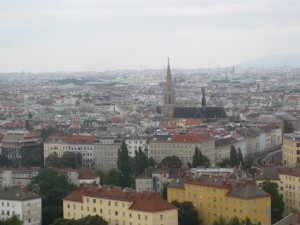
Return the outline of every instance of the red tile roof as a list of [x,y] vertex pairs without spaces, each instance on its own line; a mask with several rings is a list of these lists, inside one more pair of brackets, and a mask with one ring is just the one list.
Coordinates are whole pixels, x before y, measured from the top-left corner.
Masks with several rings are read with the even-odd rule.
[[205,135],[188,134],[184,135],[174,135],[172,139],[173,142],[188,142],[197,143],[206,142],[214,140],[211,136]]

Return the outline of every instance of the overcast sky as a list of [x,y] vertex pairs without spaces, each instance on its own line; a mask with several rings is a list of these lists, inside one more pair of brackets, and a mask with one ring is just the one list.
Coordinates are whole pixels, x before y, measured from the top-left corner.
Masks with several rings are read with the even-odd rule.
[[172,68],[192,68],[212,66],[231,66],[252,59],[275,54],[300,53],[300,0],[294,0],[126,0],[0,0],[0,72],[23,71],[39,72],[44,71],[70,71],[118,69],[139,69],[142,64],[144,68],[164,68],[169,55]]

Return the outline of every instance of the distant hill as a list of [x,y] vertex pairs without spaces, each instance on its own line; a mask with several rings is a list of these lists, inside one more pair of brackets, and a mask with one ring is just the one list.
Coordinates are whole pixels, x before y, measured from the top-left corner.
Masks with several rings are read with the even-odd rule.
[[296,67],[300,68],[300,54],[286,54],[282,55],[274,55],[263,57],[258,59],[252,60],[240,64],[237,66],[244,68],[251,68],[249,67],[255,68],[259,68],[263,67],[266,68],[281,67],[285,65],[292,67]]

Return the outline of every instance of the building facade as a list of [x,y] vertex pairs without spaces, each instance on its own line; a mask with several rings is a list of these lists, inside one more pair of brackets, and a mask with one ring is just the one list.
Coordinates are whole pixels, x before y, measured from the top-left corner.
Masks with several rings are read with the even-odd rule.
[[286,165],[290,166],[294,166],[300,163],[300,133],[298,130],[297,132],[291,133],[287,133],[283,135],[283,149],[282,153],[283,157],[283,164]]
[[214,220],[217,220],[219,216],[223,216],[227,220],[229,220],[235,216],[241,219],[249,218],[256,223],[260,221],[263,225],[271,225],[271,199],[269,195],[258,187],[253,180],[248,180],[236,182],[228,180],[220,176],[205,175],[197,176],[193,175],[193,176],[178,180],[175,181],[168,186],[168,201],[170,202],[176,200],[180,202],[187,201],[191,201],[199,213],[199,218],[202,219],[204,225],[212,225]]
[[69,219],[78,219],[90,215],[98,215],[103,217],[107,221],[109,225],[153,225],[157,225],[161,224],[166,225],[171,225],[178,224],[178,209],[174,206],[162,198],[159,193],[149,192],[139,193],[127,188],[123,189],[119,187],[106,186],[100,187],[89,185],[81,185],[77,190],[67,196],[63,200],[63,210],[64,218]]
[[19,219],[24,222],[24,225],[41,225],[42,217],[41,213],[42,211],[41,198],[38,196],[23,189],[14,187],[15,188],[4,187],[0,187],[0,220],[6,220],[14,215],[18,216]]

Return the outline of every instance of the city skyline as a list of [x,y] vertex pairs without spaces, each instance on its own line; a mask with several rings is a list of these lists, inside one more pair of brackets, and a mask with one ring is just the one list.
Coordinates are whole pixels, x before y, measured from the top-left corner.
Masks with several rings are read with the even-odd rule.
[[287,54],[295,54],[300,53],[300,22],[300,2],[293,0],[285,1],[281,0],[227,1],[220,0],[210,1],[151,1],[151,5],[145,0],[133,0],[125,3],[119,0],[108,1],[98,1],[94,0],[82,1],[77,0],[47,1],[42,2],[31,0],[25,2],[15,0],[7,2],[1,2],[0,39],[0,72],[28,71],[32,72],[77,71],[85,71],[91,69],[98,71],[118,69],[132,69],[147,68],[160,69],[165,67],[166,59],[170,55],[172,65],[177,68],[193,68],[233,66],[246,61],[270,55]]

